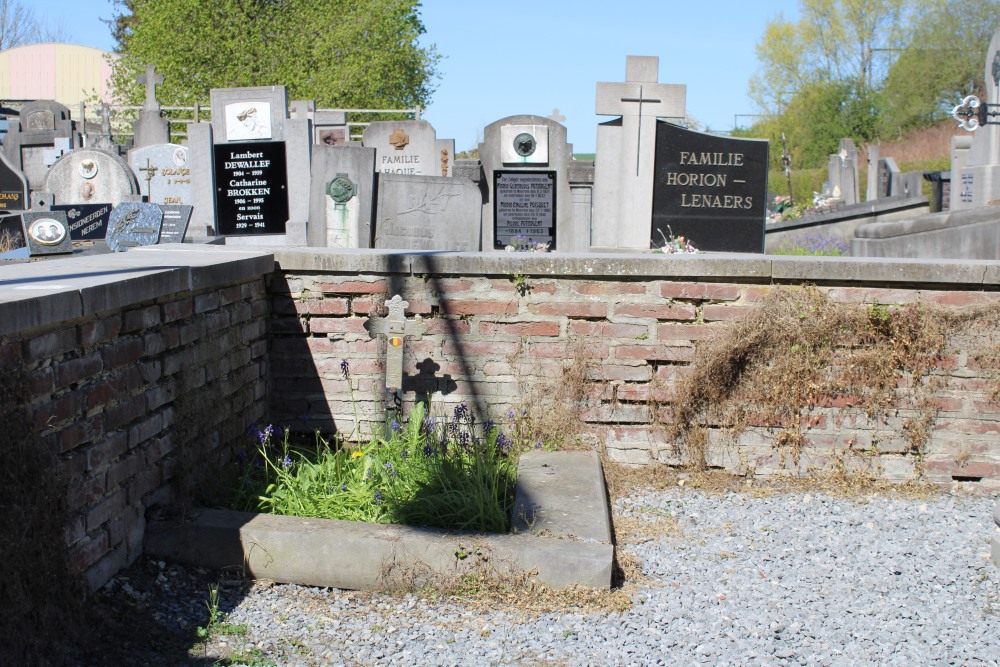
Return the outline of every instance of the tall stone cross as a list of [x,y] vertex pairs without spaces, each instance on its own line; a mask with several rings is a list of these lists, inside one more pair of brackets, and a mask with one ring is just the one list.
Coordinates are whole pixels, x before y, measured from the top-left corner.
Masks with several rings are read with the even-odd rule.
[[597,247],[648,249],[651,231],[656,125],[656,118],[680,120],[686,116],[686,86],[658,83],[658,57],[627,56],[625,83],[597,82],[595,114],[621,117],[599,125],[595,168],[593,245]]
[[136,82],[141,85],[145,85],[145,97],[144,110],[159,110],[160,106],[156,97],[155,86],[164,83],[166,77],[161,73],[155,73],[155,66],[147,64],[145,67],[145,73],[136,76]]
[[427,330],[427,326],[419,315],[410,320],[405,319],[405,309],[410,305],[397,294],[392,299],[385,301],[388,311],[388,317],[373,317],[368,319],[364,325],[372,340],[381,335],[387,339],[386,358],[386,387],[387,399],[392,392],[398,399],[403,377],[403,341],[409,336],[418,341]]

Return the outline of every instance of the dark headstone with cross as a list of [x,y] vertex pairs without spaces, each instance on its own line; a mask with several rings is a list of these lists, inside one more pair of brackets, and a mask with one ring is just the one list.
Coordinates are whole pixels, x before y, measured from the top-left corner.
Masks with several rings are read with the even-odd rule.
[[427,330],[427,326],[419,315],[410,320],[405,318],[405,310],[410,304],[397,295],[384,302],[389,311],[387,317],[371,317],[363,324],[372,339],[382,336],[387,339],[386,356],[386,408],[388,413],[393,409],[398,410],[401,404],[401,392],[403,381],[403,358],[404,342],[408,337],[418,341]]
[[657,118],[673,119],[677,123],[686,116],[686,86],[658,83],[658,57],[627,56],[625,83],[597,83],[596,114],[621,117],[598,125],[597,151],[593,203],[593,232],[592,245],[596,247],[648,249],[650,245],[649,235],[653,204],[653,187]]
[[156,86],[165,82],[164,74],[155,73],[155,66],[146,64],[144,73],[136,76],[136,83],[145,86],[145,100],[143,108],[135,122],[133,131],[134,137],[134,146],[139,147],[169,143],[169,123],[162,115],[160,105],[156,97]]

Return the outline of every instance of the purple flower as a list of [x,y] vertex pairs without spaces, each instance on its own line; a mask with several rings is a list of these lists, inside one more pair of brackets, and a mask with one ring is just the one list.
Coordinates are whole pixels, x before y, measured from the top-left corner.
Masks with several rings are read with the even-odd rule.
[[346,492],[348,487],[347,486],[346,484],[342,484],[340,488],[342,490],[340,491]]
[[346,359],[342,359],[340,363],[340,368],[342,372],[344,379],[348,379],[349,377],[350,370],[348,361]]
[[489,420],[484,421],[482,427],[484,435],[488,435],[491,432],[495,425],[495,421],[487,419]]
[[377,489],[374,494],[374,501],[376,505],[378,505],[382,503],[383,498],[381,489]]
[[283,467],[287,468],[287,467],[291,466],[292,462],[292,461],[287,455],[283,458],[282,463]]
[[543,446],[541,441],[536,441],[535,445],[534,446],[535,449],[541,449],[542,447]]
[[463,419],[468,418],[469,412],[467,405],[463,403],[457,406],[454,411],[454,419],[457,421]]
[[391,430],[396,433],[400,433],[401,431],[401,426],[398,421],[394,419],[391,425]]
[[423,454],[426,456],[432,456],[435,452],[434,448],[429,445],[425,445],[423,449]]
[[511,408],[506,414],[506,418],[509,420],[513,420],[515,416],[515,411]]

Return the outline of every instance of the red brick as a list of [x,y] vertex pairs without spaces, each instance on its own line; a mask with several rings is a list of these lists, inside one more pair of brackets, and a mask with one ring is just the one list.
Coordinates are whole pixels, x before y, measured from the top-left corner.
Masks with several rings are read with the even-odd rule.
[[604,295],[613,296],[643,294],[647,294],[647,287],[645,283],[623,282],[612,282],[584,282],[573,285],[573,290],[577,293],[583,295]]
[[638,384],[627,383],[600,387],[600,400],[609,401],[644,402],[656,402],[660,403],[672,401],[675,394],[674,388],[660,385]]
[[676,340],[704,340],[710,338],[712,334],[713,328],[707,325],[691,324],[659,324],[657,327],[657,340],[661,341]]
[[743,297],[744,301],[753,303],[758,302],[770,295],[775,288],[770,286],[748,286],[743,289]]
[[311,333],[342,334],[353,333],[369,335],[364,326],[365,319],[356,317],[330,317],[328,318],[312,318],[309,322],[309,330]]
[[633,423],[649,423],[652,419],[652,413],[649,406],[644,404],[604,404],[586,409],[581,411],[580,417],[583,421],[588,422]]
[[[55,391],[55,370],[51,365],[33,370],[29,375],[28,389],[31,396],[42,397],[50,396]],[[63,385],[59,388],[63,388],[67,385]]]
[[64,388],[100,373],[103,368],[102,356],[95,352],[79,358],[64,361],[55,366],[55,388],[59,389]]
[[954,461],[948,461],[930,460],[925,463],[925,471],[929,474],[936,473],[940,475],[960,477],[976,477],[996,479],[1000,476],[1000,463],[971,461],[965,465],[960,465]]
[[134,451],[124,458],[111,464],[107,471],[107,480],[106,484],[108,489],[116,489],[124,485],[129,480],[140,472],[145,465],[144,457],[140,451]]
[[97,503],[94,507],[87,511],[85,518],[88,533],[92,533],[98,528],[119,514],[124,510],[126,495],[124,489],[119,489]]
[[528,304],[529,312],[539,315],[571,317],[580,318],[606,318],[608,313],[608,304],[601,302],[547,302]]
[[345,298],[324,298],[322,299],[310,299],[305,302],[306,311],[312,315],[347,315],[349,311],[349,301]]
[[688,299],[722,301],[733,301],[740,298],[740,289],[739,285],[710,283],[681,283],[665,282],[660,284],[660,295],[665,298],[674,299]]
[[105,427],[109,432],[117,429],[121,426],[142,417],[145,412],[145,397],[141,395],[125,398],[122,402],[117,405],[105,408]]
[[93,476],[82,478],[71,483],[67,491],[67,510],[71,512],[78,509],[92,504],[104,495],[105,486],[103,473],[99,473]]
[[1000,293],[992,292],[964,291],[924,291],[920,293],[922,301],[945,306],[963,307],[976,306],[986,306],[994,304],[1000,299]]
[[123,372],[116,373],[107,375],[91,384],[84,387],[83,390],[86,396],[85,403],[85,409],[90,411],[107,404],[120,396],[126,387],[127,374]]
[[1000,422],[985,421],[970,419],[939,419],[934,428],[935,431],[944,431],[961,433],[973,435],[981,435],[988,434],[993,435],[1000,434]]
[[640,324],[615,324],[603,322],[579,321],[570,321],[569,330],[570,335],[593,336],[598,336],[606,338],[633,339],[648,335],[649,329],[648,325]]
[[[305,322],[297,317],[285,317],[283,318],[273,318],[269,323],[270,329],[270,333],[278,335],[303,334],[307,332],[307,326]],[[310,329],[316,321],[323,321],[314,319],[309,322]]]
[[481,357],[505,357],[521,351],[520,343],[515,342],[479,341],[460,340],[447,340],[442,343],[442,353],[447,356]]
[[34,420],[35,426],[40,429],[55,427],[68,420],[77,418],[83,407],[84,399],[81,391],[70,391],[43,403],[35,407]]
[[911,303],[917,300],[916,292],[909,290],[898,290],[875,288],[851,287],[831,288],[826,292],[831,301],[843,303],[857,303],[890,305]]
[[276,295],[271,298],[271,310],[274,315],[298,315],[303,314],[306,310],[305,302],[287,295]]
[[576,358],[604,360],[608,359],[611,350],[607,344],[590,344],[578,346],[571,343],[556,343],[532,342],[529,351],[530,357],[557,358],[567,359]]
[[98,414],[88,419],[75,422],[61,429],[57,434],[57,441],[59,452],[64,453],[74,449],[87,442],[93,442],[103,437],[103,415]]
[[162,319],[165,324],[189,318],[194,314],[194,300],[190,296],[176,301],[162,304]]
[[217,292],[213,291],[195,296],[194,301],[194,309],[195,313],[205,313],[220,308],[220,298]]
[[36,336],[27,341],[27,358],[32,359],[46,359],[56,357],[78,348],[78,340],[76,328],[69,328]]
[[124,339],[118,342],[103,348],[101,354],[105,370],[110,370],[132,364],[139,360],[143,353],[143,343],[142,339],[136,338]]
[[82,347],[87,348],[116,339],[120,333],[122,326],[122,322],[120,314],[95,321],[85,323],[79,326],[80,336],[80,343]]
[[234,285],[220,290],[220,296],[223,305],[229,305],[242,299],[242,286],[238,285]]
[[560,336],[560,324],[556,322],[520,322],[514,323],[480,322],[478,332],[482,335],[496,335],[539,336]]
[[140,331],[157,326],[161,323],[160,306],[154,305],[148,307],[131,310],[124,313],[122,323],[122,332]]
[[693,305],[687,304],[653,305],[639,304],[620,304],[614,307],[614,315],[648,318],[655,318],[661,320],[695,320],[697,311]]
[[347,279],[341,282],[319,283],[315,288],[325,293],[352,294],[374,294],[387,292],[389,283],[385,280],[365,281]]
[[[379,374],[384,372],[384,364],[376,359],[349,359],[349,371],[352,376],[375,374]],[[321,377],[332,378],[343,378],[343,373],[341,367],[341,359],[326,359],[315,362],[315,373]]]
[[652,368],[646,364],[635,366],[617,365],[606,362],[588,369],[588,378],[600,381],[636,381],[640,382],[649,381],[652,377]]
[[694,348],[690,347],[660,345],[656,344],[646,345],[619,345],[614,348],[615,358],[619,360],[643,360],[691,362],[694,358]]
[[86,470],[90,471],[101,468],[127,451],[128,447],[128,437],[126,433],[122,432],[118,432],[108,436],[98,443],[86,449],[85,453],[86,461]]
[[703,306],[702,311],[704,321],[717,321],[738,319],[743,317],[751,311],[752,307],[748,306],[728,305],[714,305],[708,304]]
[[106,532],[102,531],[94,535],[89,536],[73,545],[70,551],[69,558],[69,566],[74,573],[81,573],[99,560],[106,552],[108,548],[108,540]]
[[440,312],[444,314],[457,315],[513,315],[518,313],[518,303],[514,301],[457,301],[441,299]]
[[462,335],[468,335],[471,331],[471,325],[468,321],[449,318],[437,318],[424,322],[428,325],[427,334]]

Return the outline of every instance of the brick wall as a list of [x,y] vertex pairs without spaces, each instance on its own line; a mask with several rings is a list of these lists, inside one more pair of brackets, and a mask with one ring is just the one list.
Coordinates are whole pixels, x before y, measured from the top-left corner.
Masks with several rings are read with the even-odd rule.
[[[292,251],[275,253],[282,271],[272,277],[271,414],[274,422],[305,430],[353,432],[356,408],[364,432],[382,416],[384,342],[370,340],[362,323],[389,296],[399,293],[409,302],[408,315],[421,314],[429,328],[421,340],[406,342],[404,362],[406,401],[430,394],[434,411],[445,415],[461,401],[494,418],[544,392],[566,391],[557,380],[572,364],[583,364],[589,382],[574,407],[586,442],[605,449],[610,459],[635,464],[681,462],[676,446],[665,434],[674,382],[688,371],[700,343],[747,312],[777,285],[817,284],[834,302],[900,304],[918,301],[959,311],[1000,299],[994,263],[939,264],[830,259],[711,257],[698,258],[566,256],[364,256],[325,263]],[[955,479],[1000,482],[1000,407],[987,399],[997,369],[979,369],[970,351],[973,341],[959,340],[963,347],[936,371],[948,384],[934,396],[938,411],[927,450],[918,458],[899,435],[905,421],[917,413],[905,403],[884,422],[870,423],[831,404],[814,409],[806,434],[810,443],[801,461],[792,466],[774,447],[777,430],[751,426],[733,447],[718,429],[710,429],[707,463],[740,473],[781,474],[844,464],[844,454],[868,450],[846,462],[893,480],[911,479],[920,464],[927,479],[944,484]],[[977,345],[1000,331],[977,332]],[[343,378],[341,360],[349,363],[351,379]],[[878,444],[878,456],[870,457],[873,436]]]
[[167,251],[131,251],[124,256],[54,261],[0,268],[0,287],[9,298],[0,304],[0,365],[22,365],[29,382],[23,393],[40,447],[56,454],[68,485],[66,538],[71,566],[94,590],[140,555],[147,511],[153,506],[190,501],[243,441],[246,425],[265,416],[267,308],[264,274],[274,266],[270,255],[213,250],[194,254],[189,261]]

